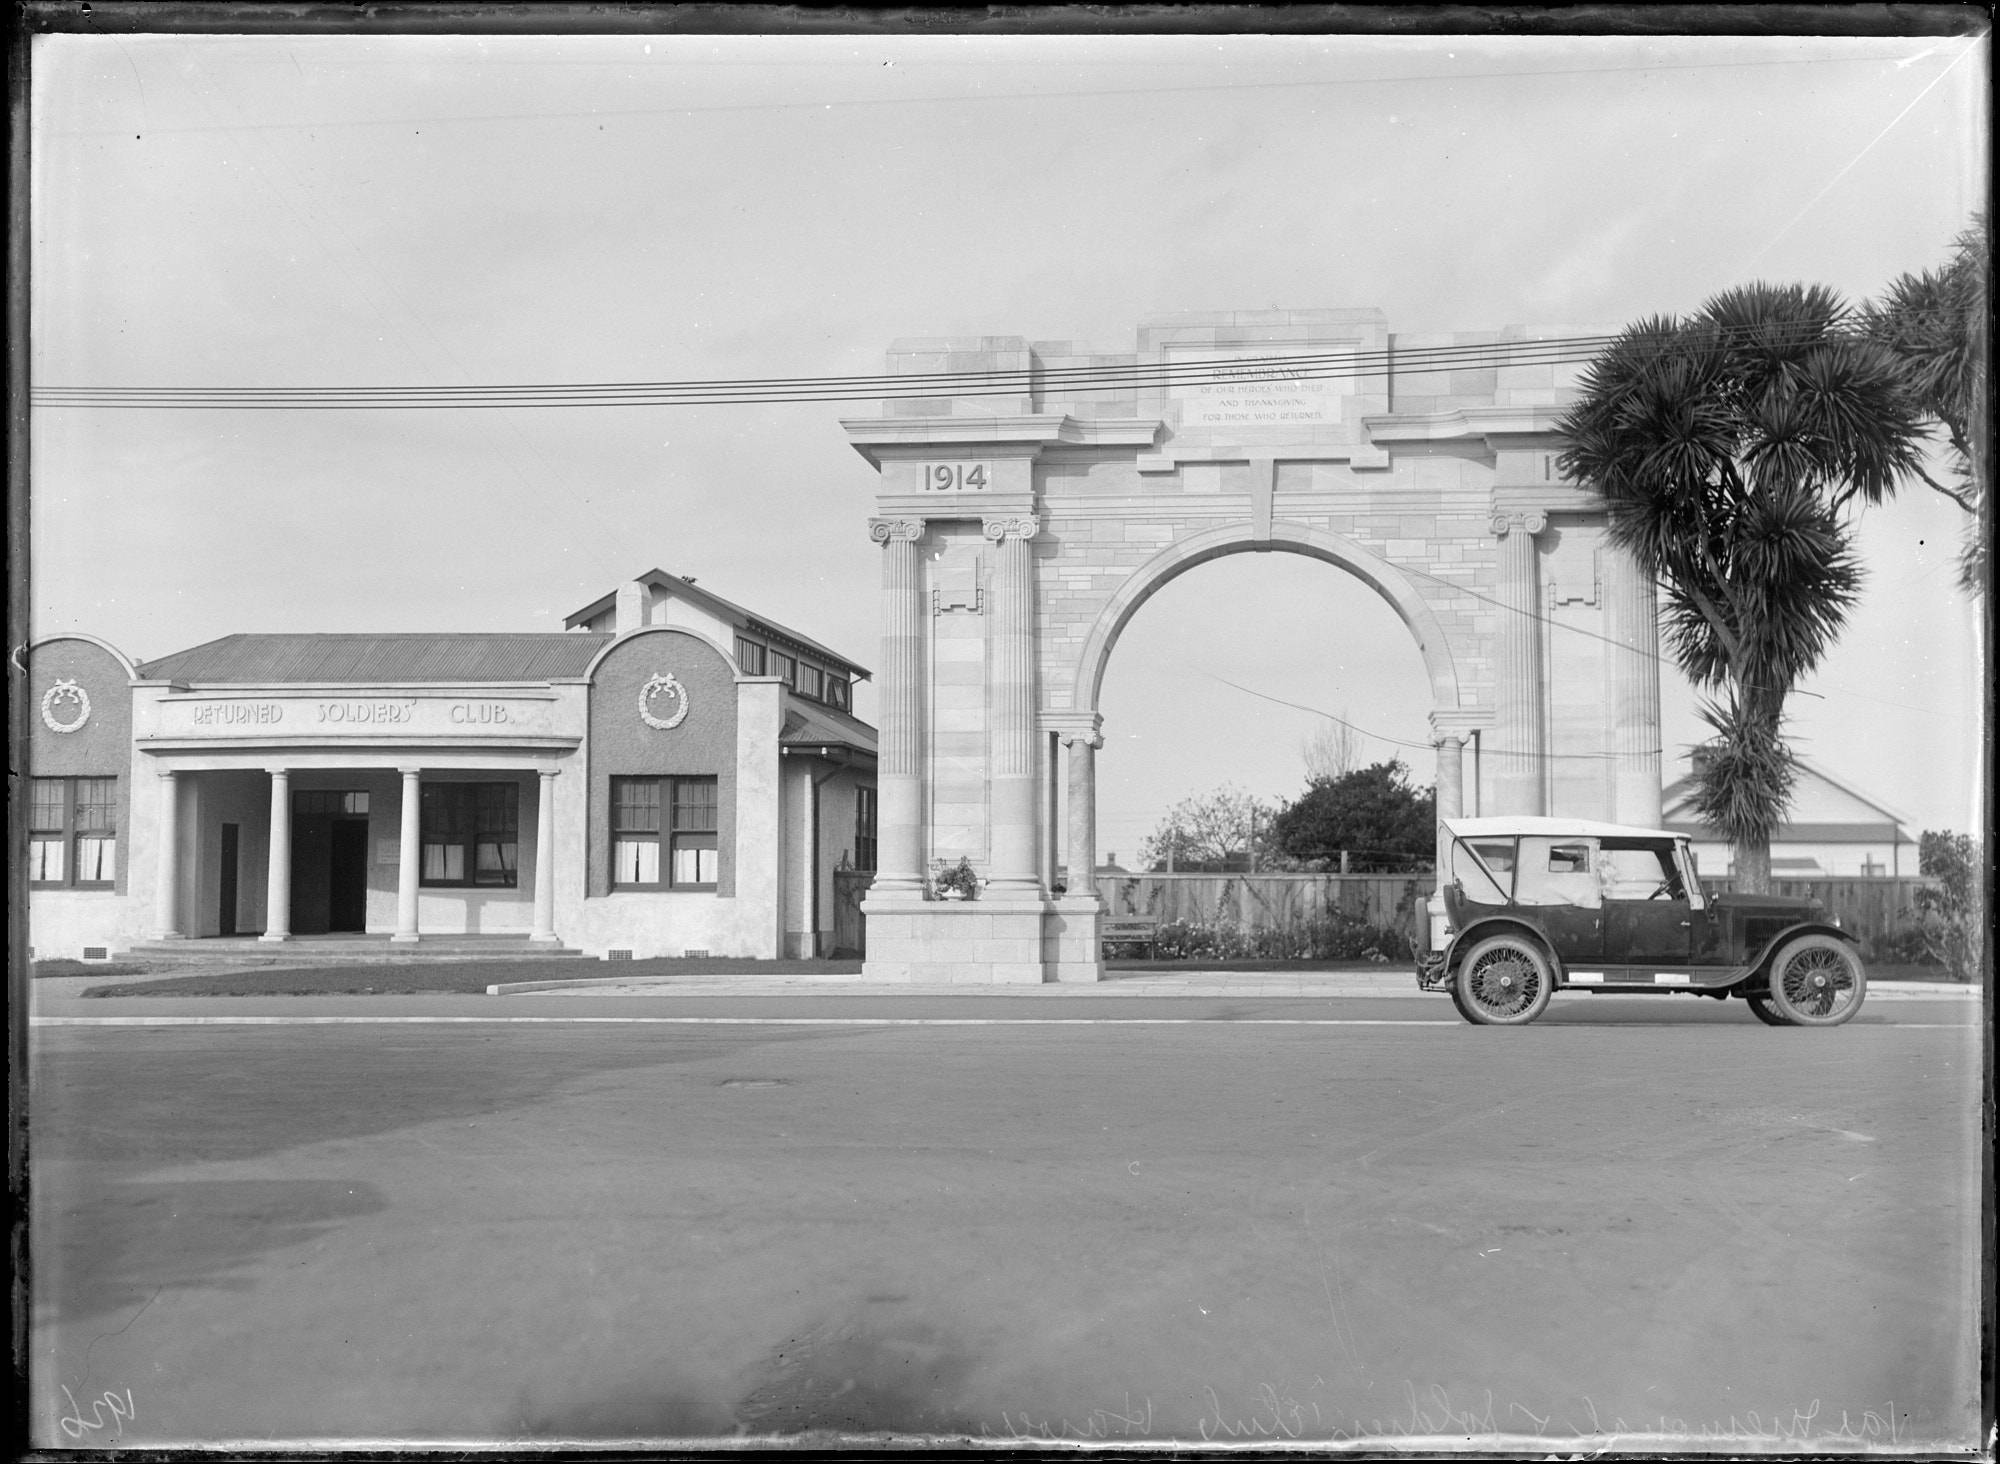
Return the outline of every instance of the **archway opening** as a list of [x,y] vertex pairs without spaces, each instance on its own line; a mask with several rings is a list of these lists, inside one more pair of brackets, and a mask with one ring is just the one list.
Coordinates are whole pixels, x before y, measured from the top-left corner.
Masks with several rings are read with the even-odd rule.
[[1399,758],[1412,784],[1429,788],[1436,774],[1428,717],[1436,705],[1433,682],[1412,632],[1382,595],[1355,575],[1301,552],[1235,552],[1192,566],[1164,584],[1136,610],[1111,647],[1097,702],[1105,744],[1097,758],[1096,835],[1100,865],[1145,870],[1145,843],[1175,804],[1233,786],[1271,810],[1306,792],[1309,762],[1344,761],[1350,770]]

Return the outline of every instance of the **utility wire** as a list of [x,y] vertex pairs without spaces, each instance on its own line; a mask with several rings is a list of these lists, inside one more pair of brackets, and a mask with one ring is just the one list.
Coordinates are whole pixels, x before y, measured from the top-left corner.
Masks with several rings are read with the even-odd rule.
[[[1147,389],[1233,384],[1270,389],[1299,381],[1340,381],[1382,376],[1583,363],[1595,358],[1620,336],[1593,335],[1372,351],[1333,351],[1069,367],[1039,367],[911,374],[582,383],[511,383],[474,386],[197,387],[33,387],[31,403],[51,407],[294,410],[534,408],[824,402],[1022,395],[1115,395]],[[1778,328],[1744,327],[1741,332],[1750,341],[1780,348],[1810,342],[1823,334],[1817,325]]]

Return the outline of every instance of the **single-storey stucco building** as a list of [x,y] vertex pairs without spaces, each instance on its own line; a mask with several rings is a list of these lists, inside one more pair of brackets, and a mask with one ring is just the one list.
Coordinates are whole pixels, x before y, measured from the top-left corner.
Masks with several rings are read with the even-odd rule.
[[[1771,870],[1774,877],[1901,876],[1917,874],[1916,839],[1905,830],[1903,818],[1814,765],[1799,758],[1790,807],[1785,820],[1770,840]],[[1663,791],[1664,828],[1689,836],[1702,876],[1724,877],[1732,873],[1733,849],[1729,841],[1699,821],[1691,806],[1691,776],[1683,776]]]
[[874,867],[876,733],[852,714],[853,684],[870,673],[849,659],[676,576],[654,570],[570,616],[562,633],[232,635],[142,664],[85,634],[52,635],[28,650],[28,693],[38,705],[29,744],[29,938],[36,957],[100,957],[164,942],[376,937],[394,947],[468,936],[603,955],[807,956],[831,951],[835,870]]

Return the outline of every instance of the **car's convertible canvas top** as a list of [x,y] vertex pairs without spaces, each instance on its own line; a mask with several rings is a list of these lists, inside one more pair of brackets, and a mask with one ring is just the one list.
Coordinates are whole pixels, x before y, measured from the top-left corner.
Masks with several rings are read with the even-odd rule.
[[1625,838],[1673,841],[1677,836],[1669,831],[1570,818],[1523,815],[1449,819],[1442,822],[1448,833],[1457,838],[1528,836],[1556,837]]

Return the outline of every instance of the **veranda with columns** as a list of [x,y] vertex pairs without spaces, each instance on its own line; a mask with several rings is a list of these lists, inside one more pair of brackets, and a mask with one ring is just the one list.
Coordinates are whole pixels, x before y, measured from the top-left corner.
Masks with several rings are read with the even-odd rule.
[[[1170,578],[1227,553],[1284,551],[1321,559],[1369,583],[1408,626],[1431,681],[1439,815],[1555,813],[1654,827],[1660,820],[1658,633],[1651,585],[1607,538],[1602,504],[1555,471],[1569,367],[1495,365],[1436,382],[1337,373],[1321,384],[1277,374],[1253,396],[1229,382],[1260,372],[1254,363],[1214,381],[1170,379],[1176,360],[1255,361],[1296,352],[1322,362],[1343,349],[1378,360],[1431,343],[1391,336],[1379,312],[1360,310],[1185,316],[1143,326],[1131,362],[1161,382],[1100,400],[1044,382],[1044,372],[1118,359],[1068,345],[1006,338],[898,343],[889,364],[900,375],[982,371],[1021,394],[890,400],[882,417],[844,422],[852,443],[882,474],[871,535],[883,547],[882,870],[868,902],[870,974],[882,980],[1020,981],[1100,979],[1094,817],[1099,684],[1119,634],[1141,603]],[[932,898],[935,873],[963,858],[987,881],[976,902]]]
[[[518,935],[532,946],[557,944],[554,914],[559,870],[556,793],[562,770],[555,759],[531,754],[435,754],[426,766],[386,748],[381,754],[295,753],[281,761],[259,752],[146,754],[159,790],[156,837],[143,842],[155,852],[153,917],[149,934],[154,941],[237,935],[278,946],[302,936],[342,933],[387,935],[392,945],[416,946],[427,936]],[[424,879],[421,804],[425,780],[463,784],[476,781],[513,787],[519,800],[512,854],[512,884],[428,883]],[[296,921],[299,851],[295,847],[300,801],[332,795],[362,810],[335,817],[356,827],[361,854],[344,876],[356,881],[352,908],[358,918],[344,922],[326,910],[338,872],[310,866],[317,899],[312,919]],[[235,827],[240,859],[230,909],[217,874],[216,844],[224,825]]]

